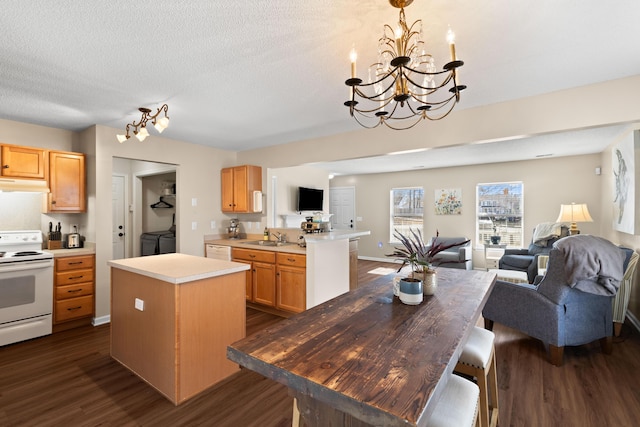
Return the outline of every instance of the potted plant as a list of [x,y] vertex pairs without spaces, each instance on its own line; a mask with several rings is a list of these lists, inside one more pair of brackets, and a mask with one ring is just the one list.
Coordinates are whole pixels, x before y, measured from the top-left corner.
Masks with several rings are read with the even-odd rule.
[[494,235],[490,236],[490,238],[491,244],[496,245],[497,245],[500,243],[501,237],[498,233],[497,227],[495,224],[493,227]]
[[434,293],[437,286],[437,280],[434,267],[452,261],[446,261],[439,259],[437,255],[441,252],[450,248],[466,244],[469,239],[451,244],[444,244],[438,241],[439,231],[436,232],[436,236],[430,246],[425,245],[423,240],[421,231],[410,229],[408,237],[404,235],[397,230],[394,230],[394,236],[402,243],[402,247],[395,247],[394,253],[386,255],[403,261],[398,271],[399,272],[407,265],[411,265],[412,276],[421,278],[423,282],[423,290],[425,294],[430,295]]

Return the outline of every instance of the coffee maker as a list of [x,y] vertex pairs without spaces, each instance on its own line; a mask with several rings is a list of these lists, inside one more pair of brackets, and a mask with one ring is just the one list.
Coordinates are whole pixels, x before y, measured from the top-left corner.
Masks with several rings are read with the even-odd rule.
[[231,239],[235,239],[239,238],[239,220],[237,219],[231,219],[230,221],[230,225],[228,228],[228,238]]

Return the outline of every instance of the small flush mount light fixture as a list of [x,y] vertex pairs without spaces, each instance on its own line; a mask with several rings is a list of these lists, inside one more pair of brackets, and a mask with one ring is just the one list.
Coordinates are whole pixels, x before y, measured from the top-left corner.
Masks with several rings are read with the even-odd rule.
[[[137,123],[134,121],[126,125],[126,134],[121,134],[117,135],[118,142],[122,143],[130,138],[130,131],[132,130],[133,134],[139,141],[143,141],[149,134],[146,128],[147,122],[151,121],[158,133],[162,133],[169,125],[168,106],[169,105],[165,104],[158,108],[156,113],[152,115],[150,109],[142,107],[138,109],[142,114],[141,120]],[[164,112],[164,117],[158,117],[158,116]]]
[[417,20],[409,28],[405,19],[404,7],[409,6],[414,0],[388,0],[392,6],[400,9],[398,23],[395,30],[389,25],[384,25],[382,37],[378,41],[378,60],[368,68],[368,80],[365,84],[362,79],[357,77],[356,68],[357,53],[354,47],[350,52],[351,68],[351,77],[344,82],[349,88],[349,99],[343,104],[349,108],[351,116],[363,127],[374,128],[382,124],[392,129],[398,130],[412,128],[422,119],[439,120],[448,115],[460,99],[460,92],[467,87],[460,84],[457,69],[465,64],[457,59],[455,49],[455,37],[450,28],[447,35],[450,53],[450,61],[444,65],[442,70],[437,69],[432,55],[426,52],[421,20]]
[[573,203],[569,205],[561,205],[561,209],[560,213],[556,222],[570,222],[570,235],[580,234],[580,231],[577,227],[577,222],[594,222],[589,212],[586,204],[577,204]]

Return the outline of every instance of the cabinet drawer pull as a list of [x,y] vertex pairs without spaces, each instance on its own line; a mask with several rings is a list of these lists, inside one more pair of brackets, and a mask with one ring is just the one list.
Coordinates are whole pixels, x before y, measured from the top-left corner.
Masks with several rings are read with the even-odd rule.
[[84,276],[82,275],[80,276],[70,276],[69,279],[70,280],[82,279]]
[[75,265],[82,264],[85,262],[81,261],[77,261],[75,262],[68,262],[68,265]]
[[82,288],[78,289],[69,290],[66,292],[70,293],[73,293],[82,292]]
[[249,254],[249,257],[254,258],[257,256],[253,254]]
[[77,307],[72,307],[66,309],[69,311],[73,311],[78,310],[82,308],[82,306],[75,306]]
[[292,258],[288,258],[286,259],[290,262],[295,262],[296,260]]

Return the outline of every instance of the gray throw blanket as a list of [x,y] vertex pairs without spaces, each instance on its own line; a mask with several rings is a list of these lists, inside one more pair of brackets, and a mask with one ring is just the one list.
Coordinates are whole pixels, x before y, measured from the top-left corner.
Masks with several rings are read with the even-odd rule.
[[624,274],[624,263],[626,255],[624,251],[606,239],[589,235],[573,235],[561,239],[554,243],[554,247],[563,253],[565,264],[565,272],[570,286],[585,292],[600,295],[612,296],[616,294]]

